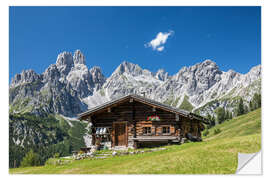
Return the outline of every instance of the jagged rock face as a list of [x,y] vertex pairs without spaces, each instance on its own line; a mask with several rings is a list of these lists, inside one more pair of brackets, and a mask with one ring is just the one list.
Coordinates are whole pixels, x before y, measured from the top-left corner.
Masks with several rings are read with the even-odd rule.
[[91,79],[91,82],[93,86],[95,86],[96,89],[100,89],[104,83],[105,83],[106,79],[102,73],[100,67],[94,66],[96,67],[91,68],[89,71]]
[[42,78],[41,76],[36,73],[33,70],[29,69],[31,70],[27,70],[25,71],[23,70],[21,74],[16,74],[14,78],[12,78],[12,81],[10,86],[13,87],[14,87],[20,84],[27,83],[31,83],[35,81],[41,80]]
[[251,69],[246,75],[244,81],[245,82],[248,84],[258,79],[258,77],[261,77],[261,65],[257,65],[259,66],[256,66],[252,68]]
[[119,65],[115,71],[112,74],[106,81],[101,89],[105,89],[107,93],[106,94],[107,99],[114,99],[121,96],[133,93],[138,94],[142,91],[146,91],[146,90],[150,92],[161,84],[163,82],[160,80],[155,78],[154,74],[149,71],[150,70],[143,69],[137,65],[135,64],[124,61],[123,63]]
[[211,87],[218,81],[221,79],[220,76],[222,73],[219,69],[217,65],[213,62],[209,60],[207,60],[203,62],[190,67],[185,67],[180,70],[176,75],[174,75],[172,79],[178,83],[179,83],[181,87],[186,86],[183,88],[187,90],[187,95],[192,96],[198,94],[200,94]]
[[71,69],[74,65],[74,63],[72,55],[70,52],[62,52],[64,53],[60,53],[57,58],[56,65],[57,68],[60,73],[63,77],[67,75],[70,71]]
[[81,64],[85,65],[86,62],[85,59],[84,55],[82,54],[80,50],[76,50],[73,57],[74,63],[75,64]]
[[[189,67],[183,67],[176,74],[169,76],[165,70],[161,69],[154,73],[146,69],[142,69],[139,65],[124,61],[116,69],[109,78],[105,78],[99,67],[93,67],[89,70],[86,65],[84,55],[78,50],[73,54],[68,52],[64,52],[58,55],[56,64],[50,65],[41,76],[31,70],[24,71],[14,77],[10,86],[10,104],[17,106],[16,112],[21,106],[32,107],[31,111],[39,114],[43,112],[58,113],[67,116],[73,116],[87,109],[113,99],[133,93],[138,94],[142,92],[146,92],[146,97],[177,107],[181,107],[182,103],[189,104],[195,110],[205,106],[209,102],[215,101],[212,105],[203,109],[203,112],[212,111],[218,106],[222,106],[231,108],[231,104],[236,102],[229,100],[235,97],[242,97],[248,102],[256,92],[260,92],[261,65],[254,67],[246,74],[241,74],[231,70],[224,72],[220,70],[216,63],[210,60],[206,60]],[[24,102],[26,98],[28,102]]]
[[66,77],[65,81],[67,82],[68,86],[69,86],[77,92],[80,98],[88,96],[92,94],[93,90],[92,85],[91,87],[90,76],[91,76],[87,67],[85,67],[87,66],[82,64],[78,64],[74,67],[73,67]]
[[162,81],[166,81],[168,78],[169,76],[167,71],[166,73],[164,69],[159,69],[155,75],[155,78]]
[[43,74],[43,82],[44,82],[57,81],[60,79],[61,75],[56,65],[54,64],[51,65],[47,68]]
[[[217,99],[217,103],[211,105],[214,105],[208,108],[212,113],[217,106],[230,107],[230,103],[236,103],[233,101],[224,101],[219,99],[241,97],[248,101],[252,98],[254,93],[260,91],[260,74],[261,68],[258,66],[251,69],[249,73],[245,74],[241,74],[231,70],[224,72],[220,70],[216,63],[210,60],[206,60],[201,63],[196,64],[193,66],[180,68],[179,72],[172,76],[170,76],[163,69],[154,74],[147,70],[144,70],[137,65],[132,63],[124,62],[118,66],[118,67],[106,81],[101,88],[102,92],[95,92],[93,95],[86,98],[84,102],[90,107],[92,107],[112,99],[132,93],[140,94],[141,91],[145,91],[147,97],[163,103],[178,107],[183,103],[185,95],[188,99],[188,103],[192,105],[194,111],[209,102]],[[246,89],[254,83],[256,84],[252,91]]]
[[74,54],[67,52],[60,53],[57,58],[56,64],[53,64],[48,67],[42,75],[39,75],[32,70],[23,71],[21,74],[16,74],[10,86],[10,105],[16,108],[16,112],[27,109],[36,114],[49,113],[58,113],[67,116],[75,116],[79,113],[86,110],[87,106],[83,103],[81,99],[89,96],[101,87],[106,80],[101,71],[100,68],[96,67],[89,70],[85,64],[85,58],[81,52],[78,49]]

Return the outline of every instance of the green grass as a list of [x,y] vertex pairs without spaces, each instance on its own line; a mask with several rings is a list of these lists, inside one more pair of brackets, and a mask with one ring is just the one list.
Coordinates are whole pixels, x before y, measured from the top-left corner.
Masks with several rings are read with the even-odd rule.
[[174,97],[170,96],[162,103],[169,105],[171,105],[173,102],[173,98]]
[[203,142],[191,143],[180,145],[167,146],[166,150],[141,154],[112,157],[105,159],[94,160],[88,159],[73,161],[68,164],[56,166],[51,165],[36,167],[10,169],[10,173],[15,174],[15,173],[32,174],[234,174],[237,167],[237,156],[238,152],[245,153],[253,153],[259,151],[261,148],[261,110],[259,109],[250,113],[225,122],[215,127],[221,130],[220,134],[213,135],[214,128],[210,129],[209,136],[205,137]]
[[184,109],[185,110],[190,111],[194,108],[190,102],[189,101],[188,102],[189,98],[186,94],[182,103],[179,107],[180,109]]
[[175,101],[173,102],[172,106],[176,107],[180,99],[180,97],[177,97]]
[[[209,129],[209,134],[206,138],[204,137],[205,140],[217,139],[230,137],[233,138],[238,136],[242,137],[243,136],[255,134],[260,134],[261,132],[261,108],[257,110],[253,111],[245,115],[240,116],[232,119],[233,120],[228,120],[221,124],[217,125],[213,128]],[[221,132],[220,134],[214,135],[214,129],[220,128]]]

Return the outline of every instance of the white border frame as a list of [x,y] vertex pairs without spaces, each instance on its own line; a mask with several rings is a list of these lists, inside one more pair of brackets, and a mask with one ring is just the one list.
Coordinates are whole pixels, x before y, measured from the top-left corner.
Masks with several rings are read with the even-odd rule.
[[[1,88],[1,123],[1,142],[2,146],[1,151],[2,158],[1,165],[2,178],[23,178],[27,179],[38,178],[30,175],[19,176],[21,175],[9,175],[8,172],[8,115],[8,96],[9,56],[9,50],[8,46],[9,40],[9,6],[262,6],[262,63],[262,71],[263,75],[262,84],[262,107],[262,135],[263,139],[268,140],[269,138],[270,118],[267,112],[268,107],[270,107],[270,96],[268,92],[270,92],[270,87],[268,78],[270,78],[270,72],[269,68],[270,60],[269,52],[268,48],[270,47],[269,42],[270,30],[269,26],[270,18],[269,0],[193,0],[139,0],[135,1],[119,0],[1,0],[0,12],[1,26],[0,31],[1,67],[1,77],[1,84],[3,88]],[[216,175],[207,176],[209,175],[200,176],[194,175],[182,176],[184,175],[174,175],[169,178],[200,178],[210,180],[208,179],[225,178],[264,178],[270,175],[269,169],[270,165],[269,160],[270,160],[269,141],[262,141],[262,145],[263,155],[263,169],[263,176],[245,176],[233,175],[216,177]],[[111,175],[110,176],[104,175],[97,177],[86,177],[89,178],[109,178],[118,180],[127,178],[136,179],[145,178],[149,179],[149,177],[142,175],[125,177],[127,176]],[[37,177],[41,179],[56,178],[63,177],[58,175],[45,175]],[[76,175],[74,176],[65,176],[66,179],[83,178],[87,178]],[[153,178],[164,179],[162,175]],[[264,52],[264,46],[266,50]]]

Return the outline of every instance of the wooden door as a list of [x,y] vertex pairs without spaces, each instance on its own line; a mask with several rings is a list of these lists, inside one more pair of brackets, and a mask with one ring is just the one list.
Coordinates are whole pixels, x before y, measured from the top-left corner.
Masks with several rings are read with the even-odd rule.
[[126,123],[124,122],[116,122],[114,123],[115,141],[115,146],[126,146],[127,144],[126,139],[127,141],[126,136],[127,138],[126,131]]

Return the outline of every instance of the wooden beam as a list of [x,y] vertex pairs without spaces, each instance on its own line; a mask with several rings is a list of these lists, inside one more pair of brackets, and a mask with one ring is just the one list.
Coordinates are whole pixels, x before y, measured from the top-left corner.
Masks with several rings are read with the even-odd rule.
[[134,128],[133,133],[134,131],[133,137],[136,138],[136,125],[135,112],[135,106],[133,101],[132,103],[132,114],[133,128]]
[[86,120],[89,122],[93,121],[92,120],[92,117],[90,115]]
[[128,147],[128,123],[126,121],[125,125],[126,133],[126,147]]

